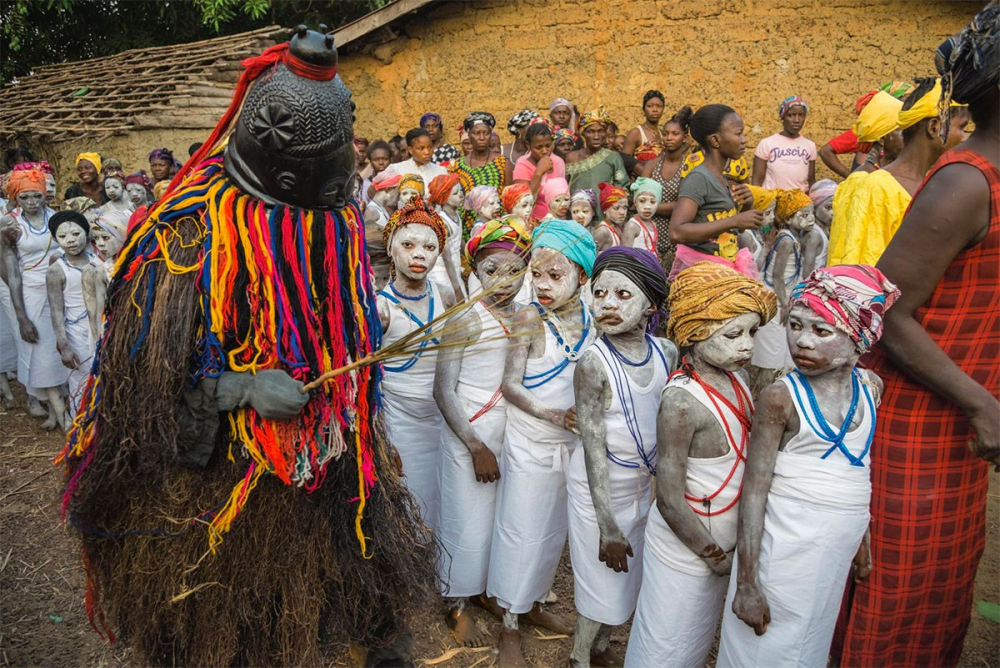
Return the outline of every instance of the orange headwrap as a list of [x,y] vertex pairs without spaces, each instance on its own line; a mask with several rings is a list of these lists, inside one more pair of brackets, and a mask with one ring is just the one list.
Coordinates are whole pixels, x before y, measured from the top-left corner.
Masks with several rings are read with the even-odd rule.
[[504,188],[501,196],[501,200],[503,207],[506,212],[510,213],[512,209],[525,195],[530,194],[530,185],[525,183],[516,183]]
[[42,171],[33,169],[32,170],[16,171],[11,173],[6,186],[7,197],[14,201],[19,194],[28,191],[36,191],[44,194],[46,187],[46,176]]
[[454,173],[439,175],[433,178],[429,184],[427,200],[431,203],[437,205],[444,205],[448,199],[455,185],[460,184],[460,179],[458,175]]

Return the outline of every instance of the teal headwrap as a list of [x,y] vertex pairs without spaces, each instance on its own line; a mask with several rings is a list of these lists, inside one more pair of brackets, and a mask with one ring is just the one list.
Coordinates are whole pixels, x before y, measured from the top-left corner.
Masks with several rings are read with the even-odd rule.
[[584,227],[574,221],[553,219],[543,223],[534,230],[532,241],[532,251],[536,248],[550,248],[564,255],[582,268],[589,278],[596,258],[596,245],[589,231]]
[[663,186],[653,179],[645,177],[638,177],[632,185],[631,189],[634,197],[643,192],[647,192],[656,195],[657,204],[662,203]]

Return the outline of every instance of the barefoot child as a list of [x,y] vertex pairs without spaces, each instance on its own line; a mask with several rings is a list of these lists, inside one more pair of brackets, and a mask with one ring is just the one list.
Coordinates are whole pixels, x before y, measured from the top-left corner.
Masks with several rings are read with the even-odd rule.
[[667,291],[665,274],[656,256],[645,250],[621,246],[602,251],[594,266],[593,289],[594,317],[602,335],[582,357],[573,376],[582,446],[573,453],[568,474],[569,530],[577,618],[570,666],[621,665],[621,659],[608,646],[613,628],[626,622],[634,610],[642,576],[643,543],[656,457],[656,417],[661,392],[677,360],[677,349],[667,340],[650,337],[648,324],[663,306]]
[[563,178],[553,178],[546,181],[542,187],[542,196],[548,207],[548,213],[542,218],[542,222],[546,222],[553,219],[562,220],[569,219],[570,193],[568,182]]
[[83,300],[86,306],[91,334],[90,345],[94,346],[103,333],[103,316],[106,297],[106,291],[111,279],[117,258],[125,242],[129,217],[126,212],[103,212],[95,218],[90,232],[102,260],[83,269],[82,279]]
[[64,211],[53,215],[49,222],[49,229],[62,251],[62,255],[48,267],[46,278],[46,288],[49,301],[52,325],[56,338],[56,346],[64,366],[71,370],[68,381],[69,394],[65,413],[57,414],[60,427],[66,430],[78,408],[83,386],[89,374],[93,351],[88,313],[83,298],[82,277],[85,269],[98,263],[89,252],[88,235],[91,227],[83,215],[72,211]]
[[581,189],[572,194],[570,202],[570,214],[573,220],[586,228],[590,230],[592,224],[597,217],[598,201],[596,193],[591,189]]
[[624,666],[636,668],[667,666],[674,668],[700,668],[705,665],[715,634],[732,562],[745,456],[753,407],[742,369],[751,357],[755,328],[775,315],[775,295],[738,271],[711,262],[697,263],[678,274],[670,289],[670,318],[666,332],[686,354],[680,371],[674,373],[662,394],[657,419],[657,504],[647,523],[642,584]]
[[483,287],[472,307],[456,317],[440,340],[449,351],[438,356],[434,394],[444,419],[439,473],[441,505],[438,535],[442,546],[441,575],[447,607],[446,620],[457,643],[476,648],[487,644],[466,607],[468,597],[484,606],[500,470],[501,449],[506,425],[507,403],[500,390],[507,349],[507,335],[516,306],[514,299],[522,283],[531,240],[517,218],[490,221],[466,244],[466,256]]
[[593,236],[599,253],[611,247],[622,245],[623,228],[628,214],[628,195],[624,189],[603,182],[599,184],[600,198],[600,206],[604,219],[594,230]]
[[[433,531],[437,527],[439,457],[442,417],[432,394],[437,353],[426,349],[438,342],[425,340],[410,356],[389,360],[384,366],[385,375],[382,386],[385,421],[390,440],[399,452],[406,484],[416,499],[426,526]],[[386,288],[379,293],[377,304],[383,331],[383,346],[387,346],[424,327],[454,302],[442,293],[427,278],[446,242],[446,230],[438,214],[418,194],[392,215],[384,231],[384,241],[391,259],[392,277]]]
[[717,665],[721,667],[792,666],[823,668],[827,666],[831,643],[852,562],[856,579],[865,579],[872,568],[867,536],[871,495],[869,456],[882,384],[875,374],[855,368],[859,357],[881,337],[884,313],[899,297],[899,290],[877,270],[867,265],[847,265],[818,270],[792,291],[787,338],[798,369],[768,387],[761,395],[752,433],[739,526],[736,571],[728,592]]
[[622,234],[622,245],[632,247],[645,249],[655,255],[658,241],[658,233],[652,218],[661,199],[663,188],[661,184],[652,179],[639,176],[631,187],[636,213],[625,225]]
[[573,630],[564,621],[542,610],[538,602],[544,599],[552,586],[568,530],[565,472],[578,441],[573,384],[575,365],[596,336],[591,316],[579,296],[592,270],[596,255],[592,238],[585,228],[571,221],[554,220],[541,225],[533,234],[530,271],[537,300],[517,310],[511,325],[513,343],[507,354],[502,391],[509,404],[503,456],[502,481],[493,540],[487,591],[504,611],[499,666],[523,665],[517,616],[526,613],[525,620],[568,635]]

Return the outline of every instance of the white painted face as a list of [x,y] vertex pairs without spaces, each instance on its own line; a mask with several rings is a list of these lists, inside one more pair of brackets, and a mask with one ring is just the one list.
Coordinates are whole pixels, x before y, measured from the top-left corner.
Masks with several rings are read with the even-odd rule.
[[789,348],[795,364],[804,375],[811,376],[819,375],[833,369],[849,364],[853,366],[860,356],[852,339],[844,332],[830,324],[814,311],[806,306],[800,304],[791,307],[787,329],[787,337]]
[[651,302],[633,281],[620,272],[609,269],[602,272],[593,283],[593,313],[598,326],[602,332],[611,335],[622,334],[638,328],[645,330],[646,321],[652,306]]
[[721,326],[707,339],[693,344],[691,354],[712,366],[725,371],[734,372],[744,367],[752,358],[754,347],[754,337],[760,325],[760,315],[755,313],[746,313],[731,319]]
[[46,202],[52,202],[55,198],[57,194],[55,178],[50,174],[46,174],[45,198]]
[[116,178],[109,178],[104,180],[104,189],[110,200],[116,201],[120,199],[124,192],[123,182]]
[[763,219],[762,227],[773,226],[776,219],[775,210],[776,212],[776,202],[773,202],[762,211]]
[[126,186],[126,191],[129,201],[137,207],[146,204],[147,196],[145,187],[139,183],[133,183]]
[[399,189],[399,195],[397,203],[397,208],[401,208],[407,204],[413,197],[419,195],[420,191],[415,188],[409,187]]
[[635,204],[638,216],[644,220],[649,220],[655,213],[658,202],[654,194],[646,192],[639,192],[635,198]]
[[814,210],[814,205],[810,204],[799,210],[789,218],[788,223],[789,227],[798,231],[804,231],[813,227],[815,223]]
[[568,192],[557,195],[549,204],[549,212],[556,218],[562,220],[566,218],[569,214],[570,196]]
[[579,200],[571,204],[570,213],[574,221],[585,227],[589,227],[593,219],[595,214],[593,209],[589,202]]
[[92,234],[95,246],[104,260],[113,260],[118,254],[123,246],[123,242],[99,226],[92,227]]
[[815,209],[815,219],[821,226],[828,230],[830,229],[832,223],[833,209],[833,198],[831,197],[821,203],[819,207]]
[[499,249],[488,249],[477,254],[475,271],[485,291],[490,293],[490,297],[496,303],[504,303],[510,301],[520,290],[524,280],[526,263],[524,258],[510,251]]
[[623,199],[614,203],[610,208],[605,211],[605,218],[610,222],[618,226],[624,225],[628,211],[628,204],[627,200]]
[[496,219],[502,215],[503,211],[502,205],[498,194],[495,194],[490,196],[490,197],[478,212],[481,220],[488,221]]
[[42,210],[45,200],[45,196],[43,192],[37,191],[25,191],[18,194],[16,198],[18,204],[25,214],[32,215],[38,214]]
[[440,249],[437,236],[431,227],[421,224],[407,224],[396,230],[391,238],[389,252],[398,273],[412,280],[424,280],[433,267],[440,253]]
[[554,310],[577,298],[581,285],[580,268],[564,255],[552,249],[546,248],[536,248],[531,254],[530,274],[538,303],[547,309]]
[[464,201],[465,195],[464,189],[460,183],[457,183],[452,189],[446,202],[446,205],[455,208],[461,207]]
[[55,238],[58,244],[66,254],[74,256],[79,255],[86,250],[87,240],[87,234],[83,228],[78,224],[70,220],[59,225],[56,231]]
[[513,215],[518,216],[525,220],[528,220],[532,213],[534,205],[534,197],[529,193],[527,193],[518,200],[512,208],[510,213]]

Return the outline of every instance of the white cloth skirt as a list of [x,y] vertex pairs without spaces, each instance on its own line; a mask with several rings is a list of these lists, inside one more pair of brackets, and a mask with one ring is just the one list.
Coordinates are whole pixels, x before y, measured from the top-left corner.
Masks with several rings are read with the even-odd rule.
[[757,331],[754,342],[754,352],[752,358],[752,363],[759,368],[784,370],[791,369],[794,365],[788,345],[786,327],[780,323],[779,318],[775,317]]
[[8,287],[0,281],[0,373],[4,373],[18,370],[18,343],[20,339],[19,330],[11,301]]
[[75,416],[78,411],[83,390],[89,376],[93,360],[94,350],[88,318],[84,318],[79,322],[65,325],[70,346],[74,350],[81,364],[75,369],[70,370],[68,386],[67,409],[71,419]]
[[650,509],[651,495],[650,475],[644,469],[630,469],[608,461],[612,507],[619,529],[624,533],[632,548],[634,557],[628,559],[629,571],[617,573],[599,559],[600,533],[590,491],[585,463],[585,450],[580,446],[572,455],[568,482],[569,542],[573,569],[575,605],[578,613],[594,621],[613,626],[625,623],[635,609],[641,583],[646,521]]
[[443,420],[434,398],[424,399],[404,397],[392,392],[383,386],[383,405],[386,426],[390,440],[397,450],[403,465],[403,481],[417,501],[425,526],[436,531],[439,509],[438,470],[440,459],[441,433]]

